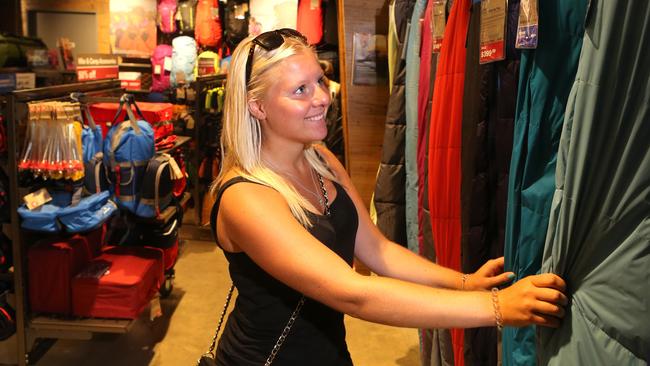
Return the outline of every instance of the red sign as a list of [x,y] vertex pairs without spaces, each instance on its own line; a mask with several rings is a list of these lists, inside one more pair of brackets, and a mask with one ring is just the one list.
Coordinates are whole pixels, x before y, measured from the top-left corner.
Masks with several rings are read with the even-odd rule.
[[488,44],[481,45],[479,54],[480,60],[479,60],[481,64],[500,60],[504,60],[504,43],[501,39],[500,41],[493,42]]
[[106,79],[113,79],[118,78],[118,56],[102,54],[83,54],[78,56],[77,61],[77,72],[79,81]]

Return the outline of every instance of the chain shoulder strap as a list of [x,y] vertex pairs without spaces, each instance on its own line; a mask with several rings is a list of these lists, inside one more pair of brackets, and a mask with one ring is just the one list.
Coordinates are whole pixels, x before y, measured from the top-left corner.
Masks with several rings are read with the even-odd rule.
[[[265,362],[264,366],[270,366],[288,335],[305,302],[305,297],[303,294],[292,314],[275,344],[270,354]],[[215,351],[216,343],[223,321],[231,300],[234,288],[234,284],[232,282],[226,298],[225,303],[219,319],[217,327],[208,351],[202,356],[208,356],[214,359],[216,358],[216,353]]]

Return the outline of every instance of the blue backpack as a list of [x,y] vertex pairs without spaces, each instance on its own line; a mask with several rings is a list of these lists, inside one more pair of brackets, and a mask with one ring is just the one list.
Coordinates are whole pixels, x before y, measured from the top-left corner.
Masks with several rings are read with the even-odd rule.
[[[121,208],[135,213],[139,202],[144,173],[149,160],[154,156],[154,132],[152,127],[144,118],[140,110],[135,103],[132,95],[124,94],[121,99],[119,106],[111,128],[108,132],[104,141],[103,154],[104,163],[107,169],[111,184],[110,189],[114,195],[117,205]],[[125,107],[128,119],[122,122],[116,123],[118,117]],[[136,109],[141,119],[136,120],[132,108]]]

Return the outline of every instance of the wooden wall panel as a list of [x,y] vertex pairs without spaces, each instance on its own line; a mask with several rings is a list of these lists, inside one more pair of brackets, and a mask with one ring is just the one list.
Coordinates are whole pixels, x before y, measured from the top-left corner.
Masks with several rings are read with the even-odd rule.
[[388,1],[356,0],[341,0],[343,20],[342,24],[345,44],[346,97],[347,105],[346,109],[349,165],[349,170],[353,181],[367,206],[374,190],[376,173],[380,159],[383,138],[385,117],[388,101],[388,85],[368,86],[352,85],[352,43],[354,33],[364,33],[387,34],[388,22]]
[[[76,12],[88,12],[95,13],[97,17],[98,52],[103,53],[110,53],[110,9],[109,4],[110,0],[22,0],[22,19],[28,19],[27,12],[33,10],[63,11]],[[27,34],[27,22],[23,20],[23,34]]]

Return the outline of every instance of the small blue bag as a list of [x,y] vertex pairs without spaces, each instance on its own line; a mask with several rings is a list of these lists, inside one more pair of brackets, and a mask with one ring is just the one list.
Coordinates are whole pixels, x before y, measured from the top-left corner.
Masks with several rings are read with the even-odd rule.
[[67,192],[49,192],[53,200],[34,210],[29,210],[23,203],[17,210],[22,220],[21,227],[28,230],[53,233],[61,231],[62,228],[60,223],[57,218],[62,208],[70,205],[72,197],[71,193]]
[[109,200],[110,194],[107,190],[84,198],[75,206],[68,206],[61,209],[58,214],[58,219],[64,226],[66,231],[70,233],[75,233],[89,231],[101,225],[117,211],[117,207],[115,203]]

